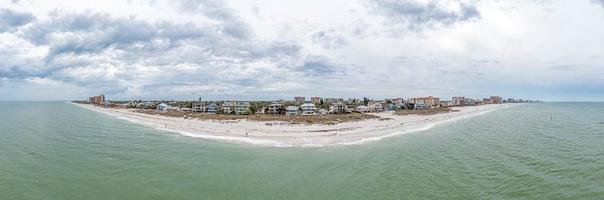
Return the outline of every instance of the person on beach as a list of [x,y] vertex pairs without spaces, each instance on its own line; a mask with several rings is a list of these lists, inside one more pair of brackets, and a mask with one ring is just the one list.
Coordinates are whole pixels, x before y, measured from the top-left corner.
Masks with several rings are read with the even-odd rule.
[[245,133],[246,137],[248,137],[248,132]]

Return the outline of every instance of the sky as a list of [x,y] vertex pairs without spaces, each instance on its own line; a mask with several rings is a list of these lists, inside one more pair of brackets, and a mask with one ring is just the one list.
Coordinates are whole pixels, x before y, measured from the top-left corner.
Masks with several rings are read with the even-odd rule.
[[406,0],[306,0],[302,1],[258,0],[225,1],[203,0],[68,0],[64,1],[0,0],[0,100],[21,100],[34,101],[86,99],[90,96],[102,94],[113,100],[143,99],[210,100],[220,99],[253,100],[287,99],[296,96],[392,98],[434,95],[445,99],[454,96],[481,97],[497,95],[507,98],[539,99],[549,101],[604,101],[604,0],[452,0],[444,1]]

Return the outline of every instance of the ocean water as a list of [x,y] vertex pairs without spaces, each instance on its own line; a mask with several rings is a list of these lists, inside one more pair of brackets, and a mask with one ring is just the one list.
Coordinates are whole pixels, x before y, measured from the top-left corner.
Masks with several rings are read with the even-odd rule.
[[604,103],[549,103],[521,105],[438,126],[425,131],[396,136],[363,145],[337,146],[314,148],[279,148],[227,143],[183,136],[174,133],[159,131],[61,102],[0,102],[0,199],[206,199],[604,199]]

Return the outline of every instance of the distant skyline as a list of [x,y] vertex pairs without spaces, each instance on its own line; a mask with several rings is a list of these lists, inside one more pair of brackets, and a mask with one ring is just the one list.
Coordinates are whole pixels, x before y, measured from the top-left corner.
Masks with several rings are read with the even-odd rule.
[[484,0],[439,1],[409,0],[369,0],[297,1],[257,0],[235,1],[194,0],[64,1],[0,0],[0,100],[77,100],[104,93],[109,99],[172,99],[179,100],[214,99],[269,100],[298,96],[391,98],[434,95],[446,98],[454,96],[482,97],[497,95],[507,98],[541,99],[547,101],[604,101],[604,0],[538,0],[516,1]]

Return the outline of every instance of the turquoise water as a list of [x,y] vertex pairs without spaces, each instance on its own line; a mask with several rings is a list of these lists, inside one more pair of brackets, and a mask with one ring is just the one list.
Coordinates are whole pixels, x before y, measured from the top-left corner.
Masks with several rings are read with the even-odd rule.
[[40,103],[2,102],[0,114],[0,199],[271,199],[604,199],[604,103],[551,103],[522,105],[436,127],[426,131],[397,136],[362,145],[315,148],[277,148],[225,143],[181,136],[173,133],[158,131],[61,102]]

